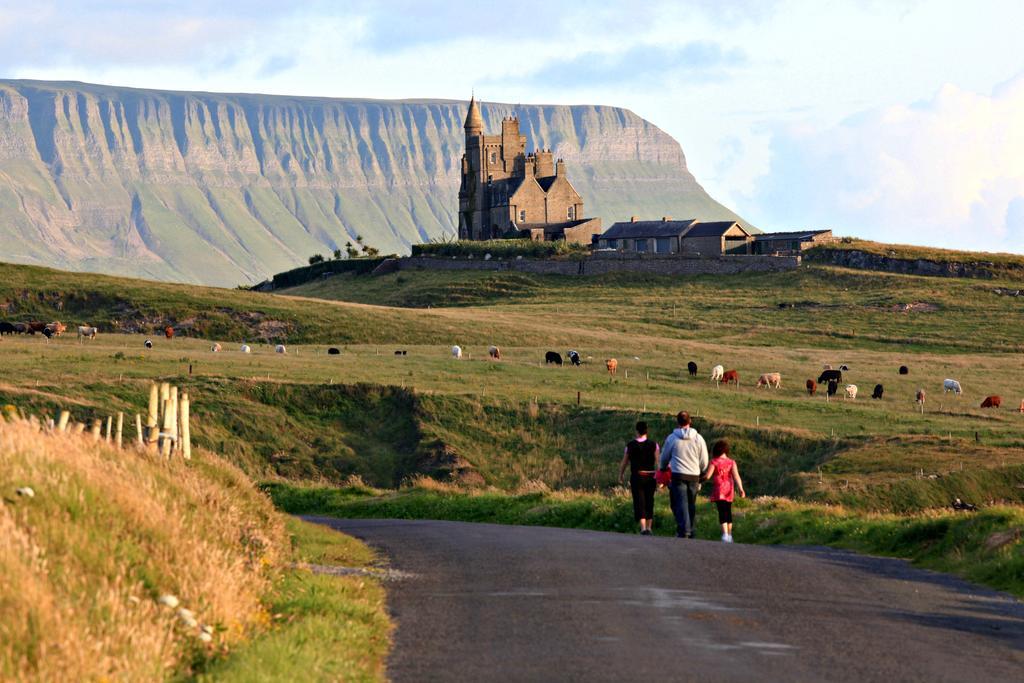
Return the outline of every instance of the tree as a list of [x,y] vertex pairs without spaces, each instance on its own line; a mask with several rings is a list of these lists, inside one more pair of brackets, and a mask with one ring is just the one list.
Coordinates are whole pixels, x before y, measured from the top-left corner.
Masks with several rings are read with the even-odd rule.
[[310,265],[321,263],[325,261],[325,257],[320,254],[315,254],[308,259]]
[[340,260],[342,257],[342,253],[341,249],[335,249],[333,253],[333,256],[335,260]]

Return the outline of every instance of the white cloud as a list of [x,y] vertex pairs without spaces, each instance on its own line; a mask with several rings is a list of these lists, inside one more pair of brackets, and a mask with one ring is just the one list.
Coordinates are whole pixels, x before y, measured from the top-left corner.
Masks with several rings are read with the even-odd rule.
[[753,194],[741,200],[740,211],[757,216],[770,227],[827,226],[844,233],[880,240],[1024,252],[1024,128],[1019,123],[1024,117],[1024,75],[983,96],[945,84],[930,101],[870,110],[830,127],[789,125],[777,128],[772,139],[770,171],[757,184]]

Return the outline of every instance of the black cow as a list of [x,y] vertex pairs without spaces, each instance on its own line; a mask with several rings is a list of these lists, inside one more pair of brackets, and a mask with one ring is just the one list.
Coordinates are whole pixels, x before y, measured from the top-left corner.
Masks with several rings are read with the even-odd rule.
[[45,336],[47,340],[51,339],[54,334],[55,334],[54,330],[48,327],[44,327],[41,332]]
[[570,350],[567,355],[570,362],[573,366],[581,366],[581,360],[578,352],[574,350]]
[[834,381],[837,383],[842,382],[842,371],[829,369],[823,371],[817,380],[818,384],[822,384]]
[[872,396],[873,399],[882,399],[883,397],[884,388],[882,384],[877,384],[874,389]]
[[14,325],[5,321],[0,323],[0,335],[5,335],[9,334],[13,335],[15,333],[15,329]]
[[563,360],[560,354],[556,352],[552,351],[547,351],[545,357],[545,364],[555,364],[559,366],[563,365]]
[[909,370],[907,366],[904,365],[899,367],[898,373],[901,375],[907,375],[909,374]]
[[827,396],[830,397],[835,396],[838,390],[839,381],[833,379],[828,381],[827,386]]
[[688,371],[690,376],[693,377],[697,375],[698,371],[698,366],[694,361],[690,361],[687,365]]
[[340,355],[340,352],[341,353],[339,349],[335,347],[330,347],[327,351],[328,356],[329,355]]
[[13,326],[15,334],[21,334],[30,333],[30,329],[28,325],[24,323],[14,323]]
[[153,342],[149,339],[145,339],[144,344],[145,348],[150,349],[154,348],[153,347]]
[[839,368],[840,371],[848,372],[849,370],[849,366],[845,364],[841,364]]
[[400,356],[406,356],[407,354],[407,350],[396,350],[393,355]]

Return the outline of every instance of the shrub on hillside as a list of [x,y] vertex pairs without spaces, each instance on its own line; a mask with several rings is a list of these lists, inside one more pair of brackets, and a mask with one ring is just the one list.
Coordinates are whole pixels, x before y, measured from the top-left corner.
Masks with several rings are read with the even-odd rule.
[[494,258],[514,258],[518,256],[530,258],[579,257],[589,254],[589,250],[585,245],[571,244],[564,241],[542,242],[525,239],[510,239],[504,240],[436,242],[412,246],[412,256],[469,257],[482,258],[489,254]]

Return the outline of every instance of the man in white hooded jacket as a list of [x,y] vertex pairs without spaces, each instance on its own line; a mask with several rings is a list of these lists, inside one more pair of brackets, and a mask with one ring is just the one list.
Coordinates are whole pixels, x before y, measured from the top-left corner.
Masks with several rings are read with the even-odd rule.
[[693,538],[695,529],[696,499],[699,483],[709,464],[708,450],[704,439],[691,424],[690,416],[685,410],[677,414],[678,427],[666,438],[661,450],[660,468],[671,470],[671,482],[669,488],[671,509],[677,522],[677,538]]

